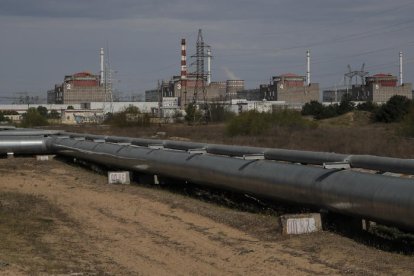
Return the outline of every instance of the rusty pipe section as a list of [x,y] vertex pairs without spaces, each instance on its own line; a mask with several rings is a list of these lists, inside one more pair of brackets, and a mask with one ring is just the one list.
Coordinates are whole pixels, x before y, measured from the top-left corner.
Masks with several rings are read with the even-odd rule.
[[270,160],[247,160],[225,156],[209,154],[192,153],[168,149],[154,149],[131,145],[123,145],[111,143],[98,143],[91,141],[55,137],[52,143],[52,148],[55,153],[105,165],[138,172],[180,179],[213,187],[262,196],[271,199],[309,205],[337,212],[368,219],[409,229],[414,229],[414,184],[412,180],[394,177],[356,172],[349,170],[328,170],[324,168],[277,162]]

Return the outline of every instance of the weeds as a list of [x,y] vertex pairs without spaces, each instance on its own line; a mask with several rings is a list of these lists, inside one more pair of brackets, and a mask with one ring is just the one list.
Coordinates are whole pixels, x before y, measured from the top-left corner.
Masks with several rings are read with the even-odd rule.
[[226,126],[226,134],[230,136],[243,135],[260,135],[264,134],[268,132],[272,129],[279,127],[284,127],[304,129],[307,128],[316,128],[317,124],[303,118],[300,113],[292,110],[285,109],[272,113],[260,113],[256,111],[251,111],[243,113],[229,121]]
[[106,124],[109,124],[116,127],[131,127],[135,126],[142,127],[146,127],[150,126],[150,118],[149,114],[145,113],[141,113],[139,109],[136,107],[131,105],[127,107],[123,111],[112,114],[111,113],[105,121]]

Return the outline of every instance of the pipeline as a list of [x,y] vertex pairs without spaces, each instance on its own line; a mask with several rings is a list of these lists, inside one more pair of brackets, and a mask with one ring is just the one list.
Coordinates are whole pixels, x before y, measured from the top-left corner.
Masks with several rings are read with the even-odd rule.
[[[333,162],[347,160],[354,165],[382,171],[404,171],[414,174],[413,160],[361,155],[344,155],[333,153],[319,153],[251,147],[240,147],[189,142],[80,134],[60,132],[56,135],[38,130],[21,131],[17,136],[9,133],[17,134],[14,129],[9,131],[0,131],[0,153],[14,152],[21,154],[39,154],[52,153],[84,160],[104,165],[108,167],[124,169],[142,173],[174,178],[222,189],[251,194],[275,200],[295,203],[312,206],[400,227],[406,229],[414,230],[414,183],[412,179],[357,172],[352,170],[328,170],[321,167],[300,165],[295,163],[319,164],[323,162]],[[251,160],[231,157],[258,153],[264,156],[263,160]],[[205,149],[196,153],[188,149]],[[163,145],[158,148],[150,145]]]
[[0,129],[0,137],[5,136],[16,136],[14,137],[21,136],[42,136],[44,137],[52,135],[57,135],[61,133],[62,133],[62,131],[56,130],[45,130],[17,128],[11,128],[11,129],[8,127],[4,129]]
[[271,160],[315,165],[320,165],[331,162],[347,162],[352,168],[360,168],[384,172],[390,172],[414,175],[414,159],[407,159],[384,157],[369,155],[352,155],[324,152],[305,151],[281,149],[254,147],[225,145],[202,143],[167,140],[108,136],[61,132],[62,135],[67,135],[71,137],[83,137],[90,140],[103,140],[108,142],[117,143],[121,142],[139,146],[161,145],[165,148],[180,150],[203,149],[208,153],[213,154],[240,157],[253,154],[262,154],[264,159]]
[[6,135],[8,136],[0,136],[0,154],[4,154],[11,153],[24,155],[43,154],[52,154],[50,145],[51,139],[50,137],[45,138],[40,136],[12,136]]
[[392,224],[407,229],[414,229],[414,184],[412,180],[394,177],[356,172],[349,170],[327,170],[323,168],[278,162],[270,160],[246,160],[239,158],[209,154],[192,153],[168,149],[154,149],[130,145],[122,145],[110,143],[98,143],[90,141],[55,137],[51,143],[53,151],[60,155],[72,157],[108,166],[144,173],[179,179],[223,189],[251,194],[271,199],[308,205],[358,217],[369,219],[387,224]]

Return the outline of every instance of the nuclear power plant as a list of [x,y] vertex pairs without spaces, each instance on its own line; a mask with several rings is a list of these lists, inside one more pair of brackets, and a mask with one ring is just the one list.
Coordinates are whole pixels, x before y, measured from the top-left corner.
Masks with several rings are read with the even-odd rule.
[[[412,84],[404,81],[403,60],[403,52],[398,52],[399,69],[397,74],[386,72],[379,72],[371,74],[365,70],[365,62],[359,70],[353,70],[349,64],[343,75],[343,84],[329,89],[321,89],[319,83],[311,81],[312,74],[311,67],[311,50],[303,52],[303,72],[287,72],[281,67],[276,74],[270,73],[262,79],[270,78],[270,82],[259,84],[257,88],[247,89],[243,79],[220,79],[219,74],[214,72],[214,64],[212,64],[214,49],[204,41],[202,30],[200,28],[195,45],[195,53],[189,56],[187,46],[187,38],[181,38],[179,46],[179,55],[177,55],[177,67],[180,71],[168,79],[154,83],[154,88],[145,91],[145,100],[141,102],[135,101],[123,102],[114,100],[113,93],[111,70],[102,47],[99,52],[99,72],[80,71],[64,76],[63,81],[55,85],[53,89],[47,91],[47,102],[49,110],[55,110],[61,113],[70,105],[84,114],[90,113],[91,115],[112,113],[125,109],[128,105],[133,105],[155,117],[168,118],[183,111],[190,104],[202,109],[213,103],[225,105],[232,111],[237,113],[253,109],[263,112],[270,112],[275,109],[282,108],[301,109],[303,105],[311,101],[318,101],[327,104],[339,103],[345,97],[356,102],[363,102],[367,101],[380,104],[387,102],[392,96],[397,95],[405,96],[409,99],[413,99]],[[27,110],[28,104],[0,106],[0,110],[16,111],[21,115]]]
[[[310,58],[310,51],[308,50],[306,54],[307,69],[306,76],[302,76],[292,73],[288,73],[272,77],[272,82],[269,84],[262,84],[259,89],[246,89],[244,80],[231,79],[229,80],[213,80],[213,76],[211,63],[212,55],[212,50],[210,46],[204,42],[201,30],[199,30],[196,46],[196,54],[191,56],[194,60],[195,70],[189,72],[187,64],[187,46],[185,38],[181,39],[181,71],[180,76],[172,76],[170,80],[164,80],[159,82],[157,87],[153,89],[145,91],[145,101],[150,102],[159,101],[161,107],[165,101],[170,102],[172,98],[176,98],[177,106],[183,109],[190,103],[203,104],[201,103],[216,102],[225,103],[229,105],[245,105],[250,101],[257,101],[262,103],[266,100],[267,110],[271,109],[271,105],[281,105],[289,107],[299,108],[304,104],[310,101],[314,100],[318,101],[320,97],[319,87],[319,83],[311,83]],[[207,69],[204,68],[205,62],[207,63]]]

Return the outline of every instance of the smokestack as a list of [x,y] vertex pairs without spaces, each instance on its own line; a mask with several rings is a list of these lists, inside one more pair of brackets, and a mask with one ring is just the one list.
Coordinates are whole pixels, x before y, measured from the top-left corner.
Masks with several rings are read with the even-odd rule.
[[181,79],[184,79],[184,81],[187,77],[187,72],[186,55],[186,41],[187,40],[183,39],[181,41]]
[[[184,93],[186,98],[187,75],[187,71],[186,54],[186,40],[183,38],[181,41],[181,74],[180,72],[181,80],[181,90],[180,94],[181,102],[183,99],[183,91]],[[184,105],[186,105],[186,99],[184,99]]]
[[211,60],[212,56],[211,55],[211,49],[209,46],[207,49],[207,85],[210,85],[211,81]]
[[103,85],[104,83],[104,50],[102,47],[100,50],[100,85]]
[[307,85],[309,86],[311,83],[311,77],[310,73],[311,75],[310,68],[310,50],[307,50],[306,57],[307,55],[307,76],[306,74],[307,78],[306,76]]
[[400,85],[403,85],[403,54],[400,50],[399,55],[399,79]]

